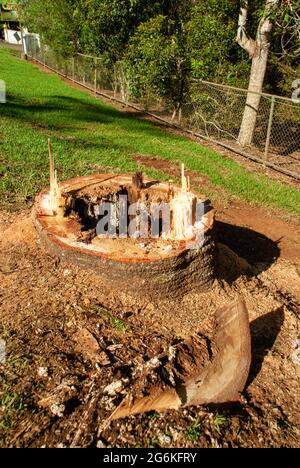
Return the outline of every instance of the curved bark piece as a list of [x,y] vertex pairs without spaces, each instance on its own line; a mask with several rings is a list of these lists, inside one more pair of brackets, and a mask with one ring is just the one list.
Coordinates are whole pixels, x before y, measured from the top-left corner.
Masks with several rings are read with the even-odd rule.
[[171,409],[178,409],[182,406],[202,405],[212,403],[225,403],[238,401],[246,383],[251,363],[251,341],[248,312],[244,301],[240,298],[234,302],[216,312],[215,352],[212,362],[198,375],[192,376],[182,384],[175,389],[167,389],[153,388],[149,396],[144,397],[132,402],[130,396],[125,399],[109,418],[110,420],[117,419],[149,411],[165,411]]
[[182,402],[175,388],[171,388],[164,390],[158,387],[154,387],[156,388],[151,389],[151,395],[137,399],[135,402],[132,402],[130,396],[125,398],[122,402],[116,409],[109,418],[109,420],[121,419],[126,417],[151,411],[166,411],[172,409],[178,410],[181,406]]
[[215,342],[217,350],[212,361],[200,375],[190,379],[184,383],[183,390],[178,388],[179,394],[185,393],[182,397],[185,406],[213,403],[223,403],[236,401],[240,399],[240,393],[244,388],[248,377],[251,361],[251,341],[248,312],[244,300],[238,299],[237,301],[221,309],[216,312],[216,323]]

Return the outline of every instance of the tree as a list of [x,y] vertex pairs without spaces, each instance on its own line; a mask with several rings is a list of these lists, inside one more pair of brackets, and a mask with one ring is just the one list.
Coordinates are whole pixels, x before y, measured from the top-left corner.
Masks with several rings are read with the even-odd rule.
[[173,108],[173,120],[178,115],[180,119],[182,105],[187,94],[190,74],[190,58],[187,45],[187,31],[186,26],[190,18],[193,4],[193,0],[163,0],[160,6],[160,13],[141,23],[135,30],[129,41],[127,51],[125,55],[126,66],[130,76],[131,90],[138,96],[149,93],[157,96],[166,98]]
[[188,87],[189,67],[189,60],[186,54],[185,43],[183,37],[183,31],[176,31],[176,25],[174,21],[163,15],[159,15],[139,26],[130,41],[127,53],[125,58],[131,84],[131,92],[135,93],[137,97],[141,97],[141,95],[150,93],[167,99],[171,104],[174,110],[173,119],[179,113]]
[[187,24],[187,42],[190,54],[192,73],[193,78],[202,79],[242,86],[246,86],[249,70],[249,61],[244,59],[244,53],[234,40],[236,33],[236,26],[238,18],[238,10],[239,0],[210,0],[208,1],[197,1],[193,7],[190,20]]
[[80,42],[83,53],[98,55],[104,55],[109,61],[113,63],[122,59],[125,53],[130,39],[140,24],[161,13],[165,0],[156,0],[149,2],[149,0],[80,0],[82,14],[84,17],[80,31]]
[[75,52],[79,51],[79,37],[82,24],[82,18],[80,4],[80,0],[28,0],[21,8],[20,13],[23,23],[33,31],[40,34],[44,43],[50,46],[53,51],[63,57],[71,55]]
[[249,4],[248,0],[241,0],[240,5],[240,11],[238,25],[237,40],[238,44],[248,52],[252,60],[252,66],[251,68],[247,99],[239,134],[239,142],[243,147],[251,145],[255,129],[262,90],[267,67],[268,59],[270,48],[270,38],[273,25],[273,17],[272,15],[280,0],[266,0],[263,14],[260,20],[257,32],[256,39],[251,38],[247,32],[247,24],[249,9]]
[[[300,0],[205,0],[118,0],[22,0],[22,22],[33,32],[40,33],[43,43],[48,45],[58,55],[68,57],[77,52],[102,57],[109,66],[119,64],[122,71],[126,68],[130,73],[130,82],[141,90],[167,98],[177,112],[189,91],[188,87],[190,77],[203,79],[245,87],[249,81],[250,63],[243,49],[246,49],[252,60],[252,66],[249,90],[261,92],[264,78],[270,92],[289,93],[291,82],[298,77],[300,41],[299,25],[300,11]],[[243,145],[251,144],[260,99],[258,95],[249,93],[239,139]],[[274,31],[272,50],[270,55],[270,30]],[[238,42],[243,48],[234,41],[238,21]],[[265,75],[269,55],[269,73]],[[257,17],[260,24],[257,30]],[[281,58],[280,49],[284,51]]]
[[283,58],[288,57],[292,59],[298,59],[298,63],[299,65],[300,45],[300,0],[281,0],[274,19],[275,23],[275,38],[279,41],[280,49],[276,55]]

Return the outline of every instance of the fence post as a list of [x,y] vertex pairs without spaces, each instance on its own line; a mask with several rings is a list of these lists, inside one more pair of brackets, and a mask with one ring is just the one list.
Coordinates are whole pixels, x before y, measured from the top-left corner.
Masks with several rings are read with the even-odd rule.
[[94,89],[96,95],[97,92],[97,59],[95,56],[94,63],[95,67],[94,74]]
[[264,159],[264,166],[268,158],[269,149],[271,136],[272,127],[274,114],[275,102],[275,96],[272,96],[271,103],[270,113],[269,118],[267,133],[265,148]]
[[85,86],[86,80],[86,68],[85,57],[84,55],[82,56],[83,62],[83,81],[82,81]]
[[75,55],[72,59],[72,79],[74,83],[75,80]]
[[117,75],[116,64],[114,64],[114,69],[113,80],[113,84],[114,98],[118,97],[117,96]]

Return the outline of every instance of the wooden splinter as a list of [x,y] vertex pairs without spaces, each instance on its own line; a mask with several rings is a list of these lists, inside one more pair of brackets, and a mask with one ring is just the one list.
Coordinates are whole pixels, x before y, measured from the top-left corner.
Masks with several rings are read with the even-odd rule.
[[193,218],[194,206],[196,201],[196,197],[190,192],[190,178],[185,176],[185,167],[182,163],[181,170],[181,190],[177,193],[175,195],[171,201],[170,205],[172,214],[172,228],[169,237],[173,238],[177,240],[187,240],[193,238],[193,224],[195,220]]
[[50,193],[53,188],[55,183],[55,171],[54,158],[52,148],[52,144],[50,138],[48,140],[49,164],[50,170]]
[[48,140],[49,163],[50,179],[50,190],[48,202],[48,208],[51,213],[52,210],[52,215],[56,216],[61,214],[61,209],[64,204],[62,198],[61,191],[58,185],[57,177],[57,173],[55,169],[54,157],[52,149],[52,146],[50,138]]
[[140,200],[141,196],[141,192],[144,187],[144,183],[143,174],[141,171],[137,171],[133,177],[132,178],[132,185],[129,192],[129,202],[132,203],[136,203]]
[[143,173],[141,171],[137,171],[133,177],[132,179],[133,185],[137,190],[144,188]]
[[[215,348],[212,358],[203,368],[201,361],[195,360],[197,366],[196,370],[182,382],[177,384],[175,388],[166,387],[161,384],[151,388],[147,395],[134,400],[132,393],[127,396],[109,417],[109,421],[147,412],[152,411],[162,412],[167,410],[199,405],[218,404],[237,402],[241,400],[241,394],[247,382],[251,361],[251,340],[248,311],[244,300],[239,296],[235,301],[220,309],[215,312],[216,329],[214,334]],[[187,362],[191,356],[186,355]]]
[[182,163],[181,172],[182,193],[186,193],[190,192],[190,178],[188,175],[186,178],[185,173],[185,167]]

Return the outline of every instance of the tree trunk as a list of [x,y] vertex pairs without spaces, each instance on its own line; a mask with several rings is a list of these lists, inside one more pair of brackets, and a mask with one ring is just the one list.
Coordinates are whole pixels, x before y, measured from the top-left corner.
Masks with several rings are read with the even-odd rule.
[[257,120],[259,107],[261,99],[261,93],[263,88],[263,84],[266,71],[269,50],[263,50],[258,56],[253,58],[252,63],[250,78],[246,103],[243,116],[238,139],[241,146],[245,147],[251,145],[253,138]]
[[267,65],[270,46],[270,35],[272,30],[273,24],[269,16],[271,12],[278,4],[280,0],[266,0],[265,12],[260,22],[257,33],[256,40],[250,38],[247,34],[246,29],[248,12],[249,8],[247,0],[241,0],[241,5],[238,28],[237,41],[249,54],[252,59],[252,64],[248,89],[248,93],[240,130],[238,140],[242,147],[250,146],[252,143],[256,124],[263,86]]

